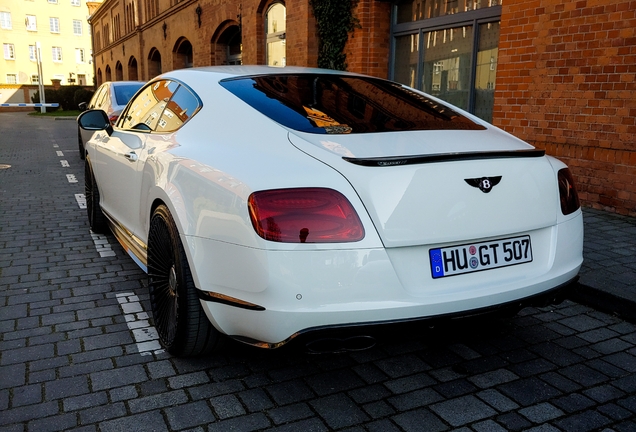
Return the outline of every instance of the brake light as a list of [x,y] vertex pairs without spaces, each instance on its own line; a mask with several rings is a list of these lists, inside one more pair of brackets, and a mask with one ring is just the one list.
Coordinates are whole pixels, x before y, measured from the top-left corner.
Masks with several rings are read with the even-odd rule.
[[111,124],[111,125],[115,125],[116,121],[118,120],[119,114],[115,114],[110,116],[109,115],[109,120]]
[[561,209],[563,214],[566,215],[573,213],[580,207],[580,203],[571,172],[568,168],[564,168],[558,171],[558,180],[560,199]]
[[323,188],[296,188],[292,189],[269,190],[252,193],[248,200],[249,213],[254,228],[259,235],[266,240],[289,243],[313,243],[354,242],[363,239],[365,234],[362,224],[355,210],[347,198],[335,190]]

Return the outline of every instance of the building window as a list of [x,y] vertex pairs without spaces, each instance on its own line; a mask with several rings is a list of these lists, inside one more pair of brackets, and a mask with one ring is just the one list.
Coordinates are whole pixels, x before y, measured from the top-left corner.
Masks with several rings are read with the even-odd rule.
[[15,74],[6,74],[6,80],[7,84],[17,84],[17,75]]
[[11,14],[10,12],[0,12],[0,28],[5,29],[12,29],[12,25]]
[[29,60],[32,61],[37,61],[37,53],[36,46],[34,45],[29,45]]
[[9,44],[5,43],[4,45],[3,43],[4,55],[4,59],[9,60],[15,60],[15,49],[14,44]]
[[267,9],[266,18],[266,64],[272,66],[286,66],[286,7],[281,3],[275,3]]
[[39,84],[39,76],[36,74],[32,74],[31,77],[31,84]]
[[79,20],[73,20],[73,31],[74,35],[81,36],[82,34],[82,22]]
[[37,25],[36,16],[32,15],[26,15],[26,21],[25,19],[26,26],[26,30],[29,31],[37,31]]
[[78,79],[78,85],[83,86],[87,85],[86,84],[86,75],[84,74],[79,74],[77,75]]
[[81,0],[71,0],[71,5],[74,6],[81,6]]
[[60,27],[59,18],[57,18],[51,17],[50,19],[49,17],[50,28],[50,32],[53,33],[59,33],[60,31]]
[[58,4],[58,0],[48,0],[48,3],[53,4]]
[[501,14],[501,0],[407,0],[394,4],[392,33],[394,42],[391,79],[421,90],[468,111],[487,121],[492,121],[499,34],[499,22]]
[[75,50],[76,54],[76,63],[85,63],[85,50],[80,48]]
[[52,57],[54,62],[62,62],[62,48],[60,47],[52,47]]

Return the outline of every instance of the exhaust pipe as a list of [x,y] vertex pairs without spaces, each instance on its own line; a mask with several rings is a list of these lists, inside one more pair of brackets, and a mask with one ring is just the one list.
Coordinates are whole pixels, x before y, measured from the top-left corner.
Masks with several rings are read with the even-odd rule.
[[312,340],[306,344],[306,348],[309,353],[315,354],[338,353],[360,351],[372,348],[376,345],[376,341],[374,337],[367,335],[361,335],[345,338],[325,338]]

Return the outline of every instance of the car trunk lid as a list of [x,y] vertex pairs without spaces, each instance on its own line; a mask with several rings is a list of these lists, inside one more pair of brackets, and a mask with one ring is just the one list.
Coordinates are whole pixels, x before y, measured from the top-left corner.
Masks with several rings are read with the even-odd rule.
[[386,247],[425,245],[457,242],[496,237],[525,232],[555,224],[558,207],[558,199],[554,172],[544,153],[501,131],[491,128],[481,131],[418,131],[348,135],[325,135],[295,132],[290,132],[289,139],[297,148],[331,166],[347,178],[361,199]]

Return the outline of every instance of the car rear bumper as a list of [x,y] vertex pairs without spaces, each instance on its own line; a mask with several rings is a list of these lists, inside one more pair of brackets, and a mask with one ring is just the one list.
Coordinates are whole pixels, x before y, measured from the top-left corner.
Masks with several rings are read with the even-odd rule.
[[[535,260],[531,263],[446,278],[441,281],[432,279],[427,258],[429,248],[397,248],[403,250],[367,249],[329,250],[264,251],[225,244],[220,252],[216,245],[215,257],[197,255],[208,264],[194,260],[197,273],[195,282],[201,289],[202,305],[209,319],[221,332],[242,341],[269,348],[277,347],[301,334],[328,328],[340,328],[479,314],[503,308],[545,304],[545,299],[553,300],[565,289],[569,289],[576,279],[581,265],[583,236],[582,219],[579,215],[559,225],[530,233],[537,247]],[[202,251],[214,245],[203,245],[207,240],[199,239],[194,250]]]

